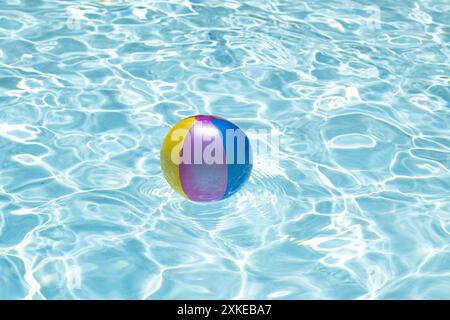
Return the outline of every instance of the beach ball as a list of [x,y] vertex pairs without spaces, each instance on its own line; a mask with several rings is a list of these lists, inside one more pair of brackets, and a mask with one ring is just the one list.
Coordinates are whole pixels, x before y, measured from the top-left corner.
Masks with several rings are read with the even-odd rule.
[[175,124],[165,138],[162,145],[160,157],[162,170],[167,181],[174,190],[187,199],[198,202],[208,202],[221,200],[229,197],[239,191],[250,175],[252,170],[252,158],[250,142],[247,136],[238,126],[227,120],[217,116],[197,115],[182,120]]

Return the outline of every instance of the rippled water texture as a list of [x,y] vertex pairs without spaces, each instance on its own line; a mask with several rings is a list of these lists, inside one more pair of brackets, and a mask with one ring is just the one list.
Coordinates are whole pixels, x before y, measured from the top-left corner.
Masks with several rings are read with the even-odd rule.
[[[67,1],[7,0],[0,5],[0,298],[35,299],[123,298],[130,299],[192,298],[347,299],[450,298],[450,66],[450,1],[268,1],[191,0],[173,2],[151,1]],[[174,123],[193,114],[213,114],[230,119],[245,130],[264,129],[279,133],[279,150],[268,134],[257,137],[273,148],[270,155],[257,159],[250,182],[234,197],[214,204],[196,204],[183,199],[169,188],[160,170],[159,153],[163,138]]]

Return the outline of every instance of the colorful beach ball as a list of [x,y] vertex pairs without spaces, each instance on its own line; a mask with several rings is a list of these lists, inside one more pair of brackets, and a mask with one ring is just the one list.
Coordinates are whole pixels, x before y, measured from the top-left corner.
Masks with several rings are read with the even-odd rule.
[[249,178],[252,168],[252,157],[249,139],[241,129],[229,121],[219,117],[204,115],[196,115],[182,120],[174,125],[164,140],[161,151],[161,167],[167,181],[173,189],[186,198],[193,201],[202,202],[218,201],[229,197],[237,192]]

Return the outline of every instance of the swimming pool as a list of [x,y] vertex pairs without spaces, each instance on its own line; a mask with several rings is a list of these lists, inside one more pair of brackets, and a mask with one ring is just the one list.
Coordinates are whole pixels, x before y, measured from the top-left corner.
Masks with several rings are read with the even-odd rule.
[[[300,1],[289,0],[219,1],[69,1],[5,0],[0,5],[0,299],[212,299],[395,299],[448,298],[450,287],[450,129],[449,2],[445,0],[421,1]],[[251,140],[267,146],[269,151],[255,159],[252,176],[239,194],[218,203],[198,204],[183,199],[166,184],[159,165],[160,144],[172,125],[181,119],[196,114],[212,114],[228,118],[245,130],[260,133]]]

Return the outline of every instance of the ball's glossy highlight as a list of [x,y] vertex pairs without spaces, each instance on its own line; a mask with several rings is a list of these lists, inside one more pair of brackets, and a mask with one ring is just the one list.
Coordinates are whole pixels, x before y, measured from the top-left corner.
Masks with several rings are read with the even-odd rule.
[[173,189],[187,199],[198,202],[208,202],[221,200],[227,198],[236,193],[249,178],[252,170],[252,158],[250,141],[243,131],[233,123],[220,117],[206,115],[197,115],[182,120],[174,125],[164,140],[161,150],[161,168],[168,183]]

